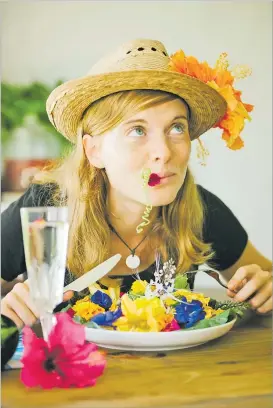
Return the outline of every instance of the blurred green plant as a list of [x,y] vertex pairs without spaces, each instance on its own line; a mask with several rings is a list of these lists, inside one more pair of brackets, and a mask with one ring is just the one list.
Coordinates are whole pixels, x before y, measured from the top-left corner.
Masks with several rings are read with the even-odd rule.
[[12,84],[4,82],[2,83],[1,92],[2,105],[1,126],[1,132],[2,146],[6,144],[9,140],[12,132],[17,128],[23,126],[25,117],[29,115],[33,115],[36,116],[38,123],[42,126],[49,132],[55,136],[60,146],[61,153],[65,151],[71,147],[71,143],[59,133],[55,129],[49,120],[46,111],[46,101],[50,93],[54,88],[62,83],[62,81],[58,81],[53,88],[51,88],[43,83],[39,82],[35,82],[25,85]]

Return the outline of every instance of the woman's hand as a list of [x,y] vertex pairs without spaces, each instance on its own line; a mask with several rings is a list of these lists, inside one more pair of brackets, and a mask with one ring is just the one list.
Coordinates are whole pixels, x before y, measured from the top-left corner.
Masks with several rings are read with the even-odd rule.
[[[13,288],[1,301],[1,314],[11,318],[20,330],[24,325],[32,326],[39,318],[39,314],[30,296],[28,283],[26,279],[26,281],[22,283],[17,283]],[[64,294],[63,301],[69,300],[73,295],[73,291],[68,291]]]
[[249,302],[253,309],[259,313],[264,314],[272,311],[273,304],[272,293],[272,272],[262,270],[259,266],[254,264],[241,267],[236,271],[232,278],[228,283],[228,289],[227,294],[235,300],[238,301],[245,301],[253,295]]

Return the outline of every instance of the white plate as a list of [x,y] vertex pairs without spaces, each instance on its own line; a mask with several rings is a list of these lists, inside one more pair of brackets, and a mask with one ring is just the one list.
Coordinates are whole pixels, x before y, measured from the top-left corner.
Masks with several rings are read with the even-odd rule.
[[182,330],[170,332],[128,332],[114,331],[99,329],[86,328],[86,340],[94,343],[101,347],[112,349],[136,351],[161,351],[174,350],[198,346],[202,344],[222,336],[226,334],[233,326],[236,320],[235,318],[233,320],[225,324],[208,328],[192,330]]

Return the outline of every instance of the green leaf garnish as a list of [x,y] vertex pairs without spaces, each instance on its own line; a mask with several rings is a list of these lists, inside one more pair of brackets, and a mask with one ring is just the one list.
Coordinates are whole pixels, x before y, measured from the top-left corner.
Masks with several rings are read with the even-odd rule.
[[86,322],[87,321],[83,318],[79,316],[75,315],[73,318],[73,319],[76,323],[85,324]]
[[89,328],[100,329],[101,327],[99,325],[92,321],[87,322],[85,325],[88,329]]
[[190,289],[187,278],[187,275],[185,274],[179,274],[175,276],[174,287],[176,289]]
[[234,317],[239,316],[237,317],[242,318],[245,312],[251,307],[249,303],[247,302],[242,302],[224,301],[214,301],[216,305],[212,306],[216,309],[229,310],[231,315]]
[[141,298],[145,297],[142,295],[134,294],[134,293],[130,291],[129,293],[128,291],[128,296],[131,300],[135,300],[135,299],[139,298],[143,297]]
[[60,310],[62,311],[59,312],[67,312],[71,307],[71,306],[69,303],[67,306]]
[[204,319],[198,322],[193,326],[187,329],[183,329],[186,330],[202,329],[205,328],[212,327],[225,324],[226,322],[227,324],[230,314],[230,310],[225,310],[225,311],[216,316],[209,319]]

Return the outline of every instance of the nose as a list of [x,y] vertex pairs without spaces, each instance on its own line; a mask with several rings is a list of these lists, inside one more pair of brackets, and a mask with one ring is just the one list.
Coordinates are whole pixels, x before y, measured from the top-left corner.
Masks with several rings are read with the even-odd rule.
[[152,162],[159,162],[166,163],[170,160],[171,156],[171,150],[167,139],[166,139],[165,135],[162,135],[162,136],[155,139],[151,144],[150,148],[151,154],[151,158]]

